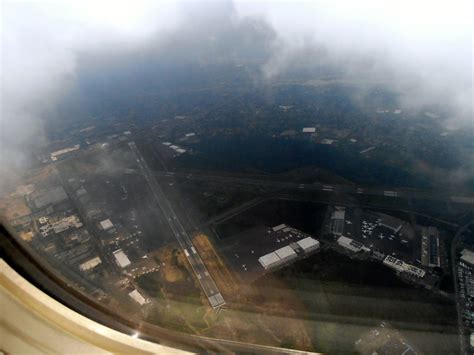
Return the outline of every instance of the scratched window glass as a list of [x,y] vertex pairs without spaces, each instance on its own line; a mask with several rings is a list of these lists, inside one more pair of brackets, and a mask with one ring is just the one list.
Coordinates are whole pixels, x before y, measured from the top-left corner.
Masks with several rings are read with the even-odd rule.
[[474,352],[474,149],[471,4],[466,1],[436,2],[365,1],[257,2],[235,1],[205,2],[169,1],[2,2],[2,93],[0,155],[0,219],[13,238],[35,258],[49,265],[64,283],[119,319],[145,326],[133,330],[134,336],[160,341],[154,330],[193,337],[186,345],[200,347],[205,338],[214,351],[278,351],[285,349],[331,353],[389,354],[466,354]]

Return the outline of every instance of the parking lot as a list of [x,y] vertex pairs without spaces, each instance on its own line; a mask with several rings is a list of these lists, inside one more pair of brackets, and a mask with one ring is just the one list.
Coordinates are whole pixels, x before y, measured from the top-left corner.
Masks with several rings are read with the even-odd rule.
[[359,242],[365,246],[373,250],[377,250],[387,255],[391,255],[409,262],[414,263],[419,259],[420,250],[420,246],[415,236],[415,230],[409,222],[382,213],[363,210],[356,208],[348,208],[345,213],[344,230],[343,235]]

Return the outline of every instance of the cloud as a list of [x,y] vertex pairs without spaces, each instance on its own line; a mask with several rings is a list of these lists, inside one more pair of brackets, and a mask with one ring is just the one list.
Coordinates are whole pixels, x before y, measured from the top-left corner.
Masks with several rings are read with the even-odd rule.
[[[109,73],[116,69],[120,70],[147,64],[159,73],[177,76],[178,71],[169,71],[167,65],[177,67],[246,62],[259,63],[263,80],[273,80],[300,68],[326,67],[335,69],[342,79],[363,82],[382,81],[401,93],[402,105],[415,108],[434,103],[442,104],[452,110],[447,125],[457,127],[472,123],[472,25],[470,16],[472,7],[469,1],[456,0],[449,2],[389,0],[385,1],[305,1],[296,3],[272,2],[222,1],[207,3],[138,0],[58,1],[35,2],[2,1],[1,125],[0,160],[0,177],[4,177],[14,168],[23,166],[32,146],[46,139],[44,123],[65,114],[56,110],[64,92],[85,84],[87,80],[103,80],[94,76],[99,69]],[[140,73],[134,80],[147,80],[148,73]]]

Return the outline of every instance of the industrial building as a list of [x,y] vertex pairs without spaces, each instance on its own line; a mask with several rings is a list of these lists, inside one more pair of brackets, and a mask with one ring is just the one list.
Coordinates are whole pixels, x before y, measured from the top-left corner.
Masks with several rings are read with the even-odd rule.
[[258,259],[259,263],[267,270],[271,268],[275,267],[281,264],[280,259],[276,253],[274,251],[263,256]]
[[276,232],[283,229],[287,227],[286,224],[282,224],[272,227],[273,232]]
[[67,199],[68,197],[65,191],[62,186],[58,186],[50,189],[41,191],[38,196],[34,198],[34,204],[37,209],[40,209],[48,205],[55,204],[63,201]]
[[[303,254],[307,254],[319,248],[320,242],[310,237],[306,237],[306,238],[299,240],[296,242],[286,246],[278,249],[263,256],[258,259],[259,263],[267,270],[284,264],[299,257],[297,251],[301,251]],[[285,224],[284,227],[278,226],[276,227],[286,228]]]
[[97,256],[93,258],[86,261],[79,265],[79,269],[82,271],[87,271],[91,270],[97,266],[102,263],[101,258]]
[[430,267],[440,267],[439,244],[439,232],[437,228],[433,227],[422,227],[421,237],[421,261],[422,265]]
[[99,223],[101,228],[106,231],[107,230],[113,228],[114,225],[113,224],[110,220],[111,219],[106,219],[104,220]]
[[350,238],[344,237],[346,236],[342,236],[337,239],[337,243],[341,246],[345,248],[354,252],[365,251],[370,251],[370,248],[365,247],[364,245]]
[[289,246],[285,246],[275,251],[275,253],[280,259],[282,263],[284,263],[288,261],[296,258],[297,256],[296,252]]
[[296,252],[289,246],[285,246],[285,247],[278,249],[259,258],[258,260],[263,267],[267,270],[276,267],[285,263],[293,259],[297,258]]
[[49,218],[45,217],[40,217],[38,221],[40,222],[39,230],[42,236],[45,237],[49,235],[53,231],[57,234],[65,231],[71,228],[79,228],[83,226],[82,222],[79,219],[76,215],[70,215],[72,216],[65,217],[55,222],[50,222]]
[[343,234],[345,217],[345,210],[337,210],[332,213],[331,218],[331,231],[333,235],[340,236]]
[[403,224],[397,219],[387,215],[383,214],[379,214],[381,218],[378,223],[380,227],[381,226],[387,228],[391,230],[395,233],[399,233],[402,229],[403,228]]
[[143,305],[149,302],[148,300],[143,297],[143,295],[137,290],[135,289],[129,293],[129,296],[135,301],[141,305]]
[[419,268],[414,266],[394,257],[389,255],[384,259],[383,263],[393,269],[399,272],[406,273],[416,277],[423,278],[425,275],[425,271]]
[[116,260],[117,265],[122,268],[124,268],[131,264],[131,263],[127,256],[123,251],[122,249],[119,249],[115,251],[114,250],[113,254]]
[[460,260],[461,266],[469,268],[474,268],[474,252],[470,250],[466,249],[463,249],[461,253],[461,257]]
[[60,155],[61,155],[74,151],[78,150],[81,147],[79,146],[81,145],[77,144],[72,147],[65,148],[51,153],[50,156],[52,161],[56,161]]
[[309,253],[315,250],[319,249],[320,244],[319,241],[316,240],[310,237],[306,237],[308,238],[305,238],[296,242],[297,245],[302,249],[304,253]]

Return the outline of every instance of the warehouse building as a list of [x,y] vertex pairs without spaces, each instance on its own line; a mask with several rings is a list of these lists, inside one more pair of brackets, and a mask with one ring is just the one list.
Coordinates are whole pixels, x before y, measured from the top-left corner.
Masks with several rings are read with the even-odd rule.
[[298,257],[296,253],[289,245],[284,247],[276,250],[263,256],[258,259],[259,263],[267,270],[281,265],[294,259]]
[[343,210],[337,210],[332,213],[331,218],[331,233],[337,236],[341,236],[343,234],[345,217],[345,211]]
[[63,201],[67,199],[68,197],[65,191],[62,186],[58,186],[45,190],[41,191],[37,196],[33,198],[35,207],[39,209],[43,208],[49,205],[58,203]]
[[466,249],[463,249],[461,253],[461,257],[460,260],[461,266],[469,268],[474,268],[474,252],[470,250]]
[[349,250],[354,252],[365,251],[370,251],[370,248],[365,247],[364,245],[350,238],[344,237],[346,236],[342,236],[337,239],[337,243],[341,246]]
[[319,241],[316,240],[310,237],[306,237],[308,238],[305,238],[296,242],[296,243],[304,252],[305,253],[309,253],[315,250],[319,249],[320,244]]
[[406,273],[410,275],[422,278],[425,276],[425,271],[419,268],[414,266],[394,257],[389,255],[384,259],[383,263],[393,269],[399,272]]
[[131,263],[127,256],[122,250],[123,249],[119,249],[115,251],[114,250],[113,254],[116,260],[117,265],[123,268],[131,264]]
[[50,156],[52,161],[57,161],[58,157],[64,154],[74,151],[78,150],[81,147],[79,146],[81,145],[77,144],[72,147],[65,148],[51,153]]
[[129,293],[129,296],[135,301],[141,305],[143,305],[149,302],[148,300],[143,297],[143,295],[137,290],[135,289]]
[[102,263],[102,262],[99,256],[97,256],[93,258],[86,261],[79,265],[79,269],[82,271],[87,271],[91,270],[97,266]]
[[272,227],[273,232],[276,232],[283,229],[287,227],[286,224],[282,224]]
[[285,247],[279,249],[275,251],[275,253],[280,259],[282,264],[290,260],[297,258],[297,255],[295,251],[289,246],[285,246]]
[[281,264],[281,260],[275,252],[271,252],[263,256],[258,259],[259,263],[267,270],[275,267]]
[[435,267],[440,266],[439,247],[439,232],[437,228],[433,227],[423,227],[421,234],[422,235],[421,260],[422,265],[430,267]]
[[379,226],[381,226],[387,228],[391,230],[395,233],[399,233],[403,228],[403,222],[396,218],[385,214],[379,213],[380,218],[378,221]]
[[100,222],[100,226],[103,230],[107,230],[113,228],[114,225],[113,224],[110,220],[111,219],[107,219],[105,220],[104,220]]

